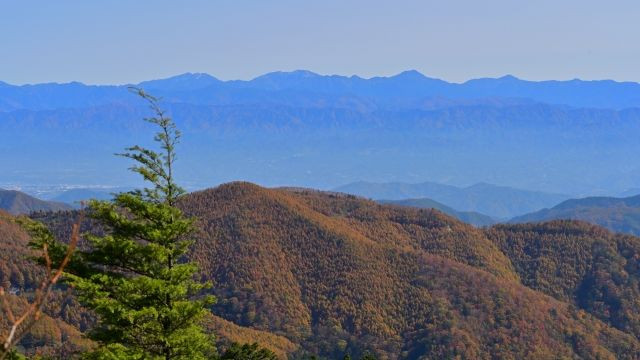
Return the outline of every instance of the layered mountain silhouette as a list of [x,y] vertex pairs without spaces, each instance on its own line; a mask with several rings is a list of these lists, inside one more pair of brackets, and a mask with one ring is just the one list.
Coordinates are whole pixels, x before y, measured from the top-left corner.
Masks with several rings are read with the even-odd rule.
[[640,196],[634,196],[625,198],[603,197],[591,197],[579,199],[573,199],[565,201],[551,208],[541,210],[513,218],[510,222],[515,223],[536,222],[560,219],[570,219],[581,220],[600,225],[613,231],[627,233],[635,235],[640,235]]
[[463,222],[477,226],[485,226],[497,223],[498,221],[491,217],[477,212],[472,212],[458,211],[448,206],[428,198],[421,198],[419,199],[389,200],[379,200],[378,202],[385,204],[393,204],[395,205],[429,209],[429,208],[438,210],[446,214],[454,217]]
[[0,210],[4,210],[14,215],[21,214],[28,214],[35,211],[53,211],[70,210],[71,206],[61,202],[45,201],[36,198],[19,191],[11,190],[6,190],[0,189]]
[[[210,75],[201,73],[187,73],[164,79],[141,82],[137,85],[152,90],[171,93],[178,92],[174,97],[203,96],[197,93],[232,93],[239,90],[251,90],[268,92],[289,91],[318,93],[376,98],[418,98],[441,97],[456,99],[483,98],[518,98],[553,104],[562,104],[577,107],[590,107],[620,109],[640,106],[640,84],[632,82],[617,82],[609,80],[593,81],[572,80],[568,81],[526,81],[509,75],[499,78],[475,79],[459,84],[428,77],[412,69],[390,77],[374,77],[367,79],[357,76],[321,75],[305,70],[288,72],[272,72],[248,81],[235,80],[221,81]],[[4,83],[0,88],[0,110],[7,111],[22,109],[51,109],[81,106],[89,106],[127,100],[127,85],[115,86],[91,86],[76,82],[62,84],[52,83],[16,86]]]
[[[249,81],[222,81],[206,74],[189,74],[137,84],[163,99],[163,104],[184,132],[182,173],[197,189],[241,178],[271,186],[284,184],[328,189],[363,179],[375,181],[470,183],[482,182],[507,184],[520,188],[581,196],[587,194],[617,194],[636,187],[640,169],[628,161],[628,154],[639,152],[640,117],[638,84],[607,81],[556,81],[532,82],[509,77],[471,80],[460,85],[430,78],[412,70],[392,77],[323,76],[307,71],[269,73]],[[124,86],[90,86],[79,83],[12,86],[7,84],[0,87],[0,149],[4,155],[0,160],[4,182],[24,183],[35,177],[48,179],[53,184],[133,185],[131,179],[118,174],[123,164],[112,158],[112,151],[138,142],[141,133],[150,130],[140,119],[148,115],[148,108]]]
[[[384,183],[356,182],[335,188],[336,191],[362,196],[373,199],[386,200],[394,200],[396,203],[421,207],[433,207],[455,216],[451,211],[445,211],[429,203],[434,200],[458,211],[475,212],[499,219],[509,218],[535,210],[555,205],[569,197],[565,195],[523,190],[502,186],[480,183],[464,188],[430,182],[412,184],[408,183]],[[420,202],[425,202],[424,206],[420,206]]]
[[[197,239],[189,257],[199,263],[202,279],[215,281],[213,292],[221,299],[211,310],[230,327],[239,327],[279,337],[284,353],[292,357],[314,354],[333,358],[370,351],[378,356],[394,359],[445,358],[634,358],[640,351],[640,320],[637,301],[640,295],[636,284],[640,276],[634,261],[640,254],[640,238],[612,233],[603,228],[578,221],[557,221],[540,224],[498,225],[485,229],[476,229],[436,210],[385,205],[349,195],[300,189],[268,189],[246,183],[234,183],[186,195],[179,204],[186,214],[197,217]],[[63,239],[74,213],[36,213],[36,218],[49,224]],[[70,307],[66,314],[83,315],[82,308]]]
[[113,198],[113,194],[119,192],[126,191],[129,189],[119,188],[98,189],[94,188],[75,188],[67,190],[55,195],[50,199],[53,201],[69,204],[77,208],[81,207],[82,203],[86,203],[90,200],[110,200]]

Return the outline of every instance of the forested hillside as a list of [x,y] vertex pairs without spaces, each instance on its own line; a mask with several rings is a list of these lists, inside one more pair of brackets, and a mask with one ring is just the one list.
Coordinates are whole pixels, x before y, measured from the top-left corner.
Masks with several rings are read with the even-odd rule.
[[620,234],[614,234],[598,226],[576,221],[559,220],[545,223],[514,225],[497,225],[487,231],[487,235],[510,259],[524,285],[582,309],[621,330],[636,336],[640,335],[640,290],[638,286],[640,279],[640,240],[636,237]]
[[[267,189],[247,183],[233,183],[183,196],[180,205],[187,215],[197,217],[197,240],[189,257],[199,263],[201,280],[214,280],[213,291],[220,301],[211,310],[223,320],[215,329],[221,334],[233,332],[236,326],[261,331],[264,335],[247,334],[248,339],[264,339],[294,359],[309,353],[337,359],[348,353],[357,356],[369,351],[381,358],[400,359],[437,358],[530,358],[634,359],[640,352],[637,293],[640,238],[612,234],[602,228],[577,222],[556,222],[538,225],[498,225],[486,230],[476,229],[438,211],[385,205],[353,196],[300,189]],[[39,214],[34,215],[52,226],[62,237],[73,213]]]

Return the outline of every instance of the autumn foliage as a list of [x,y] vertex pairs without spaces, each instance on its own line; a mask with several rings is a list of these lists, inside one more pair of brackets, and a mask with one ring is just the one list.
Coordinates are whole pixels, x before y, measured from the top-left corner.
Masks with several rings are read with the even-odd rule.
[[[448,358],[492,359],[497,358],[532,359],[550,358],[635,359],[640,350],[636,315],[640,309],[636,301],[639,281],[640,238],[614,234],[596,226],[574,221],[559,221],[541,224],[503,225],[477,230],[437,211],[384,205],[348,195],[297,189],[267,189],[248,183],[233,183],[183,196],[178,205],[187,216],[197,218],[194,244],[187,257],[199,265],[198,279],[215,283],[211,291],[220,301],[211,308],[214,316],[207,327],[221,337],[219,346],[223,349],[235,342],[244,343],[260,342],[279,355],[297,359],[316,355],[333,359],[349,355],[357,359],[368,353],[391,359]],[[62,237],[73,213],[35,214]]]

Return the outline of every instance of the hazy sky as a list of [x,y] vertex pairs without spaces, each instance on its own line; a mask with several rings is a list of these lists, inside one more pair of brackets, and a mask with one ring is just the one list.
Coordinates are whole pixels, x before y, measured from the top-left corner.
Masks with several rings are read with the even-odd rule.
[[173,1],[112,0],[108,1],[66,0],[0,0],[0,80],[15,84],[76,80],[88,83],[124,83],[164,77],[185,72],[206,72],[222,79],[249,79],[266,71],[306,69],[325,74],[391,75],[407,69],[416,69],[429,76],[454,81],[511,74],[528,79],[610,79],[640,81],[640,0],[465,0],[415,1],[283,0]]

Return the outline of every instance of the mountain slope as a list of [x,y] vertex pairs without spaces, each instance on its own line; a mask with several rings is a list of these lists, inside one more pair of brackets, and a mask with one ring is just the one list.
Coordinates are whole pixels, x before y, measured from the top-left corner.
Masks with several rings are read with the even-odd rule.
[[[267,189],[247,183],[233,183],[184,196],[179,204],[187,214],[197,217],[196,241],[189,257],[200,264],[201,279],[214,281],[214,293],[221,299],[213,309],[215,314],[234,324],[285,337],[298,349],[285,351],[295,357],[311,353],[338,359],[346,353],[357,355],[369,350],[389,359],[450,358],[540,358],[634,359],[640,350],[633,314],[639,313],[633,286],[640,278],[633,259],[640,255],[640,238],[613,235],[601,228],[573,222],[545,224],[535,229],[499,226],[481,230],[462,223],[437,211],[385,205],[353,196],[300,189]],[[47,222],[61,233],[68,230],[69,213],[36,213],[36,217]],[[589,296],[574,295],[575,286]],[[614,308],[615,302],[626,301],[619,311]],[[621,285],[612,288],[611,281]],[[548,264],[557,264],[561,271]]]
[[498,225],[486,230],[486,234],[510,259],[523,284],[590,313],[602,320],[621,330],[636,336],[640,335],[640,290],[637,285],[640,280],[640,268],[638,262],[640,255],[640,239],[632,236],[612,233],[598,226],[578,221],[557,220],[551,222],[531,224]]
[[508,259],[477,230],[435,211],[384,206],[354,197],[310,191],[270,190],[247,184],[231,184],[186,196],[182,205],[187,214],[198,216],[201,232],[192,257],[199,262],[204,277],[217,283],[216,294],[223,300],[214,310],[225,318],[237,323],[282,334],[301,344],[305,350],[332,357],[369,350],[390,358],[449,357],[483,358],[498,357],[535,358],[564,355],[570,357],[631,357],[639,348],[634,338],[570,308],[565,304],[522,286]]
[[640,235],[640,196],[634,196],[625,198],[601,197],[591,197],[579,199],[573,199],[565,201],[549,209],[545,209],[532,213],[516,217],[508,221],[511,223],[521,223],[546,221],[558,219],[570,219],[581,220],[600,225],[613,231],[627,233],[635,235]]
[[403,183],[381,183],[357,182],[335,188],[336,191],[358,195],[374,199],[397,200],[413,199],[427,197],[459,211],[476,212],[496,218],[508,218],[535,210],[554,205],[566,199],[565,195],[523,190],[502,186],[480,183],[464,188],[430,182],[413,184]]
[[418,199],[390,200],[379,200],[379,203],[420,208],[432,208],[441,211],[446,214],[454,217],[466,223],[478,226],[485,226],[495,224],[497,221],[489,216],[475,212],[461,212],[429,198],[422,198]]
[[72,209],[69,205],[59,202],[43,201],[18,191],[0,189],[0,209],[4,210],[12,214],[28,214],[34,211],[52,211],[68,210]]

